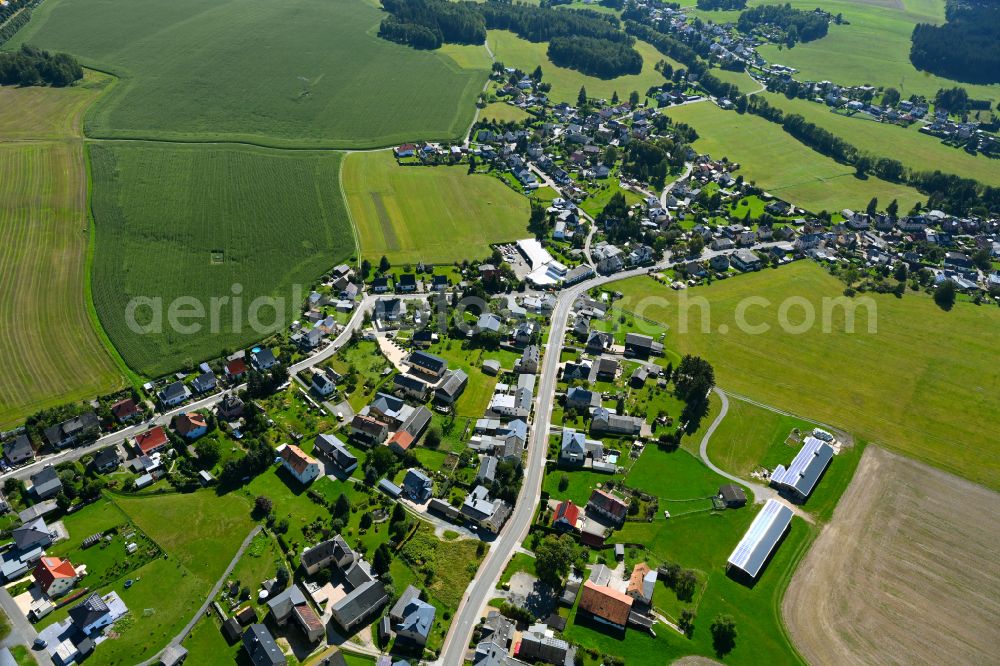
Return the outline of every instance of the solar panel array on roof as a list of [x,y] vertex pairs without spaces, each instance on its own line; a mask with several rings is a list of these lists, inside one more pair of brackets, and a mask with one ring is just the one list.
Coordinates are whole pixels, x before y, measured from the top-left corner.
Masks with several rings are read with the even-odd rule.
[[780,465],[775,470],[771,477],[771,484],[791,489],[804,499],[810,495],[823,472],[831,460],[834,454],[833,448],[827,443],[817,438],[809,436],[787,469]]
[[769,499],[763,508],[754,519],[747,531],[728,559],[728,564],[737,568],[755,578],[759,573],[763,565],[790,524],[793,514],[792,509],[773,499]]

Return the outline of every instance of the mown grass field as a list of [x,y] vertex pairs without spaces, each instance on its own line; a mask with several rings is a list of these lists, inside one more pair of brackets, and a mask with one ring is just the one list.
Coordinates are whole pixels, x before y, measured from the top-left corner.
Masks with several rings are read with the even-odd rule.
[[296,147],[375,147],[418,139],[456,139],[463,135],[474,113],[474,101],[485,81],[490,66],[480,47],[452,47],[440,53],[414,50],[376,37],[381,11],[363,0],[294,0],[278,3],[261,0],[181,0],[169,3],[141,0],[124,3],[107,0],[56,0],[37,7],[30,22],[7,47],[26,43],[74,54],[86,64],[115,73],[122,80],[87,116],[87,136],[191,141],[228,140]]
[[675,68],[683,66],[662,55],[646,42],[636,41],[635,48],[643,58],[643,68],[639,74],[622,76],[611,79],[602,79],[586,75],[574,70],[557,66],[547,58],[548,42],[535,43],[522,39],[510,31],[489,30],[487,41],[497,60],[509,67],[515,67],[527,72],[533,71],[537,65],[541,65],[543,76],[542,80],[552,85],[550,99],[554,102],[567,102],[575,105],[581,85],[586,87],[588,97],[610,99],[616,90],[620,99],[627,100],[630,93],[634,90],[644,96],[649,87],[661,85],[666,79],[653,68],[659,60],[668,60]]
[[[863,295],[872,299],[876,332],[869,333],[867,308],[858,306],[854,333],[847,333],[843,307],[831,310],[829,332],[823,332],[823,300],[841,297],[844,285],[813,262],[803,262],[740,277],[683,293],[683,297],[648,278],[636,278],[617,285],[626,298],[620,306],[669,325],[666,346],[704,356],[714,365],[719,386],[771,405],[843,428],[860,439],[878,443],[994,489],[1000,488],[996,420],[990,417],[1000,384],[995,337],[1000,321],[1000,309],[960,303],[950,312],[941,311],[927,295],[907,291],[905,297]],[[798,335],[780,328],[779,311],[784,300],[794,297],[801,302],[787,311],[787,320],[796,326],[804,321],[803,298],[815,311],[815,326]],[[737,326],[736,308],[749,296],[767,299],[745,311],[748,325],[766,324],[770,330],[756,335]],[[686,332],[681,332],[681,299],[705,298],[710,313],[707,321],[697,305],[690,306]]]
[[[141,374],[156,376],[266,337],[266,327],[278,321],[281,327],[295,318],[309,287],[321,273],[352,255],[355,247],[338,185],[341,156],[336,153],[293,152],[233,146],[170,145],[114,142],[90,144],[96,247],[93,274],[94,301],[102,325],[129,365]],[[170,324],[169,307],[183,296],[203,307],[203,317]],[[143,297],[163,300],[134,310],[134,322],[154,325],[150,334],[136,333],[126,315],[130,300]],[[232,300],[218,307],[217,330],[211,330],[212,298],[241,297],[238,309]],[[254,299],[266,296],[278,298],[280,313],[267,306],[254,310]],[[161,332],[155,330],[153,310],[163,312]],[[201,329],[184,332],[187,324],[201,322]],[[303,286],[299,297],[295,285]]]
[[480,118],[485,121],[510,122],[520,122],[530,117],[530,114],[519,108],[502,102],[495,102],[487,105],[480,111]]
[[763,94],[771,105],[781,108],[787,113],[796,113],[865,151],[872,154],[896,159],[906,166],[917,171],[938,169],[942,171],[976,179],[986,184],[996,186],[1000,185],[1000,160],[992,159],[982,155],[970,155],[962,149],[945,145],[938,138],[919,132],[919,123],[906,128],[886,123],[878,123],[862,115],[848,116],[832,112],[826,105],[799,99],[788,100],[784,95],[767,93]]
[[109,77],[88,74],[84,84],[68,89],[0,87],[0,203],[0,235],[4,240],[0,255],[0,338],[0,429],[4,429],[35,411],[73,400],[90,398],[122,386],[122,376],[93,328],[86,308],[85,280],[88,231],[86,171],[80,129],[82,113],[108,83]]
[[376,265],[383,254],[394,264],[423,262],[444,263],[489,256],[491,243],[514,240],[525,237],[530,209],[526,198],[492,177],[482,174],[468,175],[466,166],[440,167],[400,167],[389,151],[349,154],[344,161],[343,189],[353,222],[356,226],[362,254]]
[[872,177],[863,180],[855,177],[853,168],[836,162],[804,145],[783,130],[780,126],[753,115],[726,111],[708,102],[664,110],[672,119],[689,124],[698,131],[699,139],[693,144],[696,150],[716,158],[727,157],[741,166],[740,173],[767,191],[794,204],[816,212],[821,210],[838,211],[845,207],[863,208],[873,195],[886,202],[897,198],[901,210],[908,210],[922,196],[915,189]]

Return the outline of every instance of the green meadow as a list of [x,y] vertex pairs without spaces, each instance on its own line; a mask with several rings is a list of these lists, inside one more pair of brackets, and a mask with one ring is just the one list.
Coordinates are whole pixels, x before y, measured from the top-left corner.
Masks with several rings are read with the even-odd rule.
[[[101,324],[131,368],[145,375],[155,376],[193,364],[265,337],[267,331],[255,330],[251,316],[266,326],[277,322],[280,328],[295,318],[302,301],[294,302],[294,285],[302,285],[302,300],[316,277],[354,253],[352,235],[338,186],[341,155],[232,146],[172,145],[110,142],[89,144],[93,185],[92,208],[97,233],[93,273],[93,298]],[[183,297],[201,304],[202,316],[171,326],[168,308]],[[235,300],[217,310],[217,330],[211,330],[211,298],[242,297],[240,316],[234,319]],[[283,308],[251,307],[255,298],[266,296],[282,298]],[[130,320],[149,329],[130,327],[129,302],[139,303]],[[161,326],[155,325],[155,312],[162,313]],[[200,329],[187,329],[187,324],[200,323]]]
[[857,179],[853,167],[841,164],[809,148],[784,131],[781,126],[754,115],[726,111],[708,102],[663,110],[673,120],[691,125],[698,132],[699,138],[693,145],[698,152],[710,154],[714,158],[728,157],[730,161],[740,163],[740,173],[770,193],[794,204],[815,212],[825,209],[833,211],[846,207],[863,208],[873,195],[886,202],[897,198],[901,210],[907,210],[922,197],[919,192],[908,186],[892,183],[873,177]]
[[525,237],[530,210],[528,200],[495,178],[484,174],[468,174],[467,166],[443,166],[437,167],[399,166],[389,151],[351,153],[344,161],[343,188],[352,220],[357,230],[362,254],[376,265],[383,254],[394,264],[423,262],[450,263],[466,259],[484,258],[490,254],[490,244]]
[[[842,428],[863,440],[889,448],[995,489],[1000,487],[1000,467],[994,419],[989,418],[1000,387],[1000,376],[995,371],[995,333],[1000,325],[1000,309],[959,303],[949,312],[941,311],[926,294],[908,291],[900,300],[890,295],[860,294],[856,300],[854,332],[848,332],[846,311],[835,299],[842,296],[844,284],[810,261],[784,266],[678,293],[645,277],[631,279],[616,286],[625,295],[619,306],[670,325],[665,344],[679,352],[701,354],[714,365],[718,384],[726,390],[750,396],[764,403]],[[815,324],[801,331],[781,326],[781,311],[792,327],[805,323],[807,310],[814,312]],[[759,331],[737,325],[742,302],[747,325],[768,327]],[[729,456],[734,469],[746,468],[748,458]],[[683,311],[689,312],[686,330],[682,330]],[[823,326],[825,306],[829,325]]]
[[188,141],[237,141],[288,147],[376,147],[417,139],[456,139],[463,135],[474,113],[474,102],[485,81],[490,66],[480,47],[451,47],[441,52],[419,51],[378,39],[376,32],[383,12],[363,0],[178,0],[170,3],[151,0],[53,0],[38,6],[29,25],[20,31],[8,47],[26,43],[74,54],[86,65],[115,73],[121,80],[87,115],[87,136]]

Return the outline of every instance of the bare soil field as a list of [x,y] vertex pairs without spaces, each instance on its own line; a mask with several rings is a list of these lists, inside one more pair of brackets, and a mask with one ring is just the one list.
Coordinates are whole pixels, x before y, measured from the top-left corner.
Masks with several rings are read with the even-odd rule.
[[1000,572],[995,555],[1000,547],[1000,493],[869,445],[833,517],[798,568],[783,601],[783,614],[794,644],[810,663],[865,664],[992,663],[1000,634]]

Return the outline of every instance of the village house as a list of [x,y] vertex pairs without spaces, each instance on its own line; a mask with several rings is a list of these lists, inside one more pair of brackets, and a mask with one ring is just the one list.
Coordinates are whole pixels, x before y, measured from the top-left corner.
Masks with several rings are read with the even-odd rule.
[[299,447],[289,444],[282,444],[276,450],[282,461],[283,466],[300,484],[307,485],[323,473],[321,467],[317,460],[302,451]]
[[586,507],[587,511],[611,520],[614,524],[619,526],[624,523],[628,509],[628,505],[625,501],[610,493],[596,488],[592,492]]
[[99,419],[93,411],[89,411],[45,429],[44,434],[47,441],[53,448],[63,448],[74,445],[81,441],[95,436],[99,433],[100,425]]
[[318,455],[325,457],[339,467],[343,474],[349,475],[358,467],[358,460],[354,454],[349,450],[346,444],[335,435],[331,434],[318,434],[314,441],[314,452]]
[[174,424],[175,428],[181,436],[190,441],[198,438],[206,433],[208,428],[208,424],[205,416],[197,412],[190,412],[176,416]]
[[73,588],[79,578],[78,572],[69,560],[58,557],[41,557],[34,570],[33,577],[39,589],[52,599],[61,596]]
[[627,625],[633,602],[633,598],[612,588],[598,585],[588,579],[584,584],[578,610],[595,621],[609,626],[620,631],[624,631]]
[[111,406],[110,411],[118,423],[126,423],[138,419],[141,415],[134,399],[130,398],[126,398],[115,403]]
[[134,439],[135,447],[140,454],[148,456],[154,453],[162,451],[170,444],[169,439],[165,431],[162,426],[157,426],[138,435]]
[[11,466],[18,466],[34,460],[34,453],[29,439],[27,435],[22,434],[17,436],[3,445],[3,452],[6,462]]
[[182,403],[191,397],[191,391],[182,381],[176,381],[166,386],[157,393],[158,399],[161,405],[165,408],[173,407]]

